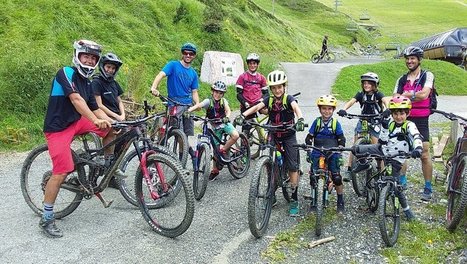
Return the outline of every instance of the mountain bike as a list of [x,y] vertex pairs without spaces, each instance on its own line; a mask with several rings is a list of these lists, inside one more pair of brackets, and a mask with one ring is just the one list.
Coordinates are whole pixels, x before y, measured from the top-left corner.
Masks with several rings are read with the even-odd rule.
[[[56,218],[62,218],[72,213],[79,205],[83,199],[89,199],[94,195],[99,198],[105,208],[109,207],[113,201],[106,201],[100,193],[105,190],[118,168],[120,163],[129,147],[133,144],[140,160],[139,177],[136,184],[136,193],[143,216],[149,211],[148,204],[158,208],[164,207],[168,208],[167,204],[183,203],[184,210],[160,214],[161,218],[150,219],[152,223],[157,224],[156,232],[166,237],[175,237],[185,232],[191,224],[194,213],[194,201],[191,184],[186,173],[174,159],[155,150],[141,131],[141,126],[153,116],[137,120],[117,122],[111,126],[115,129],[126,129],[121,135],[105,146],[94,149],[89,148],[86,136],[82,137],[84,149],[70,150],[75,164],[74,171],[70,173],[62,184],[54,206],[54,213]],[[41,215],[43,208],[42,202],[46,185],[52,174],[52,163],[48,151],[48,147],[45,143],[31,151],[24,162],[21,173],[21,187],[23,196],[27,204],[36,214]],[[122,148],[115,152],[114,160],[109,164],[102,163],[98,158],[104,154],[105,149],[122,142]],[[142,185],[143,181],[147,190],[143,191]],[[179,215],[183,216],[182,220],[175,218]],[[150,199],[144,195],[151,195]],[[147,147],[142,148],[141,144]]]
[[189,151],[189,147],[188,138],[181,128],[182,126],[182,119],[177,117],[177,112],[182,108],[191,106],[191,104],[186,104],[178,102],[168,97],[158,95],[165,107],[165,113],[161,113],[155,116],[153,124],[149,128],[148,134],[151,139],[158,144],[165,146],[178,155],[183,168],[186,167]]
[[465,216],[467,211],[467,182],[466,178],[467,172],[467,119],[457,115],[434,109],[432,109],[434,113],[439,113],[451,120],[458,120],[463,127],[464,131],[463,136],[458,138],[454,150],[454,152],[447,162],[448,180],[447,190],[448,204],[446,211],[446,228],[450,231],[454,231]]
[[210,126],[210,124],[218,125],[223,123],[222,119],[217,118],[211,119],[198,116],[192,114],[192,118],[196,121],[202,121],[202,133],[198,135],[198,140],[195,153],[196,161],[194,165],[193,184],[193,189],[196,200],[200,200],[204,196],[211,169],[211,157],[212,155],[215,161],[215,165],[220,171],[224,165],[227,165],[229,171],[235,179],[241,179],[247,175],[250,165],[250,148],[248,139],[243,133],[239,133],[239,137],[237,141],[230,149],[226,156],[222,155],[219,150],[219,145],[225,145],[228,135],[224,133],[221,139]]
[[266,231],[268,226],[272,208],[274,202],[276,188],[281,187],[283,196],[287,202],[291,202],[292,189],[285,166],[283,164],[283,158],[284,150],[281,143],[275,138],[275,133],[288,131],[294,129],[295,125],[286,123],[278,125],[260,124],[248,120],[244,122],[254,126],[259,126],[267,131],[267,141],[260,147],[261,151],[267,151],[266,155],[261,155],[257,162],[255,169],[252,173],[252,177],[249,190],[248,207],[248,220],[250,231],[256,238],[260,238]]
[[321,56],[321,52],[316,53],[311,56],[311,62],[314,63],[318,63],[321,61],[323,61],[327,63],[331,63],[335,62],[336,58],[336,55],[332,52],[328,50],[322,55]]
[[391,162],[395,158],[410,158],[412,154],[401,151],[391,155],[387,155],[372,153],[371,154],[366,151],[367,147],[371,147],[371,145],[362,145],[357,148],[355,155],[360,158],[369,159],[381,159],[385,165],[382,169],[376,172],[369,180],[376,179],[375,184],[370,187],[373,193],[378,199],[378,207],[373,209],[377,212],[377,216],[381,237],[387,246],[392,247],[397,241],[400,230],[400,213],[401,213],[399,200],[403,195],[403,187],[399,183],[398,179],[393,176]]
[[[318,170],[316,171],[313,170],[313,164],[311,164],[310,172],[311,196],[311,208],[316,209],[315,230],[315,235],[320,237],[322,229],[322,219],[324,214],[324,210],[328,207],[329,203],[329,196],[334,188],[331,171],[328,168],[328,161],[331,156],[335,153],[339,153],[343,151],[352,151],[352,148],[335,147],[329,148],[321,148],[315,147],[311,145],[301,144],[297,144],[295,147],[306,150],[307,152],[314,149],[320,152],[321,154],[319,158]],[[321,200],[319,197],[319,192],[321,189]]]
[[[362,127],[362,132],[357,135],[357,139],[354,143],[354,146],[361,145],[372,144],[371,140],[370,127],[377,129],[379,129],[379,125],[382,117],[381,114],[350,114],[348,113],[342,117],[345,117],[351,119],[360,119]],[[371,167],[369,169],[359,172],[355,172],[355,168],[359,165],[356,158],[351,154],[350,158],[352,159],[351,164],[351,170],[350,175],[353,189],[358,196],[367,196],[367,191],[366,186],[369,179],[372,174]],[[370,162],[366,163],[373,167],[377,167]]]

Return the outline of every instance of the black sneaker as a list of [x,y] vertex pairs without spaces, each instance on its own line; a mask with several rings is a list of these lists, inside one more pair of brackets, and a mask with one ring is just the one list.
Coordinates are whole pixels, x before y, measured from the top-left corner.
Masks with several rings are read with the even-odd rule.
[[345,208],[344,203],[338,203],[337,206],[337,213],[343,214],[345,212]]
[[53,218],[49,220],[45,220],[42,216],[41,219],[39,223],[39,227],[43,230],[46,235],[53,238],[59,238],[63,236],[63,234],[61,230],[55,225],[55,219]]

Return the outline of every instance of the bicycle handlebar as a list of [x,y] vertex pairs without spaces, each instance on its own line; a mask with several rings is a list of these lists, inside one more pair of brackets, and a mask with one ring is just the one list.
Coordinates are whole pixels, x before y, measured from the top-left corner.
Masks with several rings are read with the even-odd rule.
[[[255,120],[245,120],[244,123],[247,124],[254,126],[257,126],[269,131],[276,132],[280,132],[290,130],[296,130],[295,127],[296,124],[284,123],[277,125],[265,124],[261,124],[259,123]],[[308,127],[308,124],[304,124],[304,127]]]
[[198,121],[202,121],[216,123],[224,123],[223,119],[221,118],[211,118],[203,117],[195,115],[191,114],[186,114],[187,117],[190,117],[194,119],[192,120]]
[[376,114],[353,114],[347,113],[342,117],[345,117],[351,119],[357,118],[358,119],[371,121],[373,120],[378,121],[381,119],[383,119],[382,113]]
[[159,114],[155,114],[153,115],[147,116],[143,118],[129,121],[119,121],[112,124],[112,127],[116,129],[118,129],[125,128],[130,126],[131,127],[137,126],[141,124],[146,122],[148,120],[156,117]]
[[313,149],[318,151],[322,153],[333,152],[354,151],[353,150],[353,148],[337,147],[323,148],[325,147],[316,147],[312,145],[302,144],[293,144],[292,146],[296,148],[301,148],[305,150],[308,150]]
[[[160,94],[156,97],[159,97],[164,103],[169,102],[170,102],[176,105],[181,106],[188,106],[188,107],[192,105],[193,104],[188,104],[179,102],[172,99],[168,97],[164,96]],[[152,93],[151,89],[149,92],[152,94]]]
[[450,113],[443,111],[435,109],[431,109],[434,113],[438,113],[442,115],[451,120],[456,120],[460,121],[460,122],[463,126],[467,126],[467,119],[465,118],[452,113]]

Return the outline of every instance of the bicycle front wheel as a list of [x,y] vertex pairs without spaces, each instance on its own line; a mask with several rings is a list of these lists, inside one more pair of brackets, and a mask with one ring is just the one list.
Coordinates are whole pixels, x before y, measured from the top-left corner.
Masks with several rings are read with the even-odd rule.
[[318,54],[313,54],[311,58],[311,62],[314,63],[318,63],[320,60],[320,55]]
[[248,172],[250,165],[250,150],[249,141],[247,137],[241,132],[238,141],[230,149],[230,157],[235,159],[228,163],[228,169],[232,176],[236,179],[240,179],[246,176]]
[[275,188],[269,179],[272,172],[272,161],[270,157],[264,156],[258,160],[254,171],[252,175],[249,192],[248,205],[248,222],[250,230],[254,237],[259,238],[263,236],[267,229],[271,213],[274,196]]
[[[43,209],[43,203],[45,188],[49,179],[52,175],[52,161],[49,154],[48,145],[44,144],[32,150],[28,155],[23,164],[20,177],[21,190],[24,198],[29,207],[38,215],[42,215]],[[83,199],[83,195],[79,192],[75,192],[62,188],[61,188],[54,204],[54,214],[57,219],[62,218],[72,213],[79,205]],[[65,182],[73,182],[77,183],[78,174],[85,174],[84,170],[82,166],[77,166],[74,171],[67,175]],[[76,154],[72,152],[74,158],[76,159]]]
[[465,176],[467,172],[467,156],[465,156],[457,162],[450,172],[454,174],[449,177],[450,178],[448,190],[448,204],[446,212],[446,228],[450,231],[454,231],[457,227],[457,226],[463,218],[465,214],[467,205],[467,183],[465,179]]
[[367,182],[366,197],[366,202],[371,212],[375,212],[378,208],[380,194],[379,193],[379,187],[377,183],[377,179],[374,177]]
[[209,145],[205,143],[201,143],[197,149],[197,161],[198,163],[195,169],[193,176],[193,186],[194,196],[196,200],[200,200],[204,196],[207,186],[211,169],[211,156],[210,149]]
[[324,57],[325,62],[327,63],[331,63],[335,62],[336,58],[335,54],[331,53],[327,53]]
[[[133,150],[127,153],[119,165],[119,169],[128,177],[124,179],[117,180],[120,192],[126,201],[135,206],[138,206],[138,202],[135,193],[135,184],[137,172],[140,168],[140,161],[135,148]],[[173,162],[179,162],[175,154],[165,147],[158,145],[151,145],[151,149],[155,150],[157,153],[161,153],[171,157]],[[180,191],[180,186],[175,184],[176,178],[168,179],[171,181],[171,185],[176,186],[176,191]],[[158,203],[154,202],[146,205],[151,209],[158,208]],[[139,151],[144,151],[144,149],[140,147]]]
[[[145,178],[140,168],[137,172],[137,175],[135,183],[136,195],[139,207],[144,219],[155,232],[166,237],[174,238],[184,233],[190,226],[192,222],[194,214],[194,199],[192,185],[187,173],[178,162],[174,162],[171,158],[163,154],[153,154],[147,157],[146,164],[146,168],[149,174],[149,179]],[[180,184],[182,191],[176,192],[177,187],[172,185],[170,179],[176,179],[175,182]],[[159,209],[151,209],[146,205],[155,203],[158,205]],[[157,197],[152,198],[150,189],[157,193]]]
[[400,214],[398,198],[396,197],[393,185],[387,184],[381,191],[380,199],[379,204],[378,216],[380,232],[383,240],[387,246],[392,247],[397,241],[400,230]]

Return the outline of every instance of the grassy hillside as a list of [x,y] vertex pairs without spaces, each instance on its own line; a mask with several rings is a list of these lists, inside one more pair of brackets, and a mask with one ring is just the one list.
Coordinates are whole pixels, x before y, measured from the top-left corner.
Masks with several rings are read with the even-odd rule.
[[[338,12],[347,14],[358,23],[378,24],[381,36],[377,36],[374,41],[382,46],[388,42],[399,42],[407,44],[420,39],[426,37],[458,27],[467,27],[467,1],[462,1],[440,0],[435,1],[417,0],[375,0],[371,1],[363,0],[339,0],[343,4],[337,8]],[[335,9],[335,0],[316,0],[331,8]],[[359,20],[366,15],[369,15],[370,20]]]

